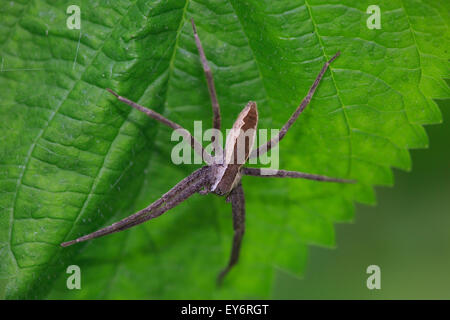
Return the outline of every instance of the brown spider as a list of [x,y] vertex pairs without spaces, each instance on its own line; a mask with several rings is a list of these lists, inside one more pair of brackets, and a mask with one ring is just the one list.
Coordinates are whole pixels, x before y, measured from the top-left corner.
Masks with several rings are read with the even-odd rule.
[[[175,130],[179,130],[185,138],[189,140],[193,149],[202,156],[207,165],[195,171],[177,184],[160,198],[145,208],[109,226],[71,241],[61,243],[63,247],[127,229],[160,216],[196,193],[206,194],[211,193],[226,197],[227,202],[231,201],[234,235],[229,263],[218,275],[218,284],[222,281],[224,277],[238,261],[240,249],[245,227],[245,199],[241,179],[242,175],[257,176],[261,177],[300,178],[321,181],[344,183],[353,183],[353,180],[347,180],[293,171],[280,170],[274,171],[269,174],[264,173],[263,169],[243,167],[248,159],[258,157],[269,150],[281,140],[298,117],[309,103],[317,87],[329,65],[341,54],[337,52],[322,68],[306,96],[276,137],[270,140],[255,150],[251,150],[254,141],[258,120],[257,106],[255,102],[249,102],[239,115],[226,139],[225,151],[223,152],[220,146],[215,145],[215,150],[219,150],[213,156],[205,151],[200,143],[184,128],[154,111],[118,95],[110,89],[106,89],[119,100],[157,120]],[[220,130],[221,124],[220,111],[211,70],[208,64],[193,20],[191,20],[196,44],[206,78],[213,109],[213,128]]]

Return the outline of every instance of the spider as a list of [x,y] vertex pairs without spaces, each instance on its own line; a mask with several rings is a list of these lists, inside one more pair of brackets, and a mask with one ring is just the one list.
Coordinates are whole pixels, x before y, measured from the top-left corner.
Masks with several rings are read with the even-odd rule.
[[[226,267],[218,274],[217,281],[219,285],[226,275],[238,261],[240,250],[245,228],[245,199],[241,179],[243,175],[261,177],[300,178],[321,181],[341,183],[354,183],[355,181],[293,171],[281,170],[273,171],[269,175],[259,168],[243,167],[248,159],[258,157],[271,149],[285,136],[289,129],[309,103],[324,74],[329,66],[341,53],[337,52],[330,60],[325,63],[305,97],[276,137],[263,144],[254,150],[251,149],[253,144],[258,121],[257,103],[251,101],[244,107],[228,134],[224,151],[219,145],[214,147],[219,149],[214,156],[204,150],[202,146],[186,129],[156,112],[119,95],[111,89],[106,89],[120,101],[144,113],[148,116],[175,130],[179,130],[196,152],[200,154],[207,165],[197,170],[182,180],[166,193],[147,207],[109,226],[78,238],[61,244],[64,247],[113,233],[122,231],[162,215],[196,193],[205,194],[213,193],[219,196],[225,196],[227,202],[231,202],[234,234],[229,261]],[[215,88],[212,72],[209,66],[193,19],[191,19],[194,37],[199,54],[202,67],[205,74],[213,111],[213,128],[220,130],[221,126],[220,108]],[[240,139],[247,134],[247,139]],[[243,147],[243,154],[238,154]],[[240,162],[236,159],[241,155]]]

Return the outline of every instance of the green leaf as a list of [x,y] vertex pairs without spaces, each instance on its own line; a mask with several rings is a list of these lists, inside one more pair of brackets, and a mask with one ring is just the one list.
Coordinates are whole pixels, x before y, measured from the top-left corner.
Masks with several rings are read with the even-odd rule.
[[[354,202],[375,203],[373,185],[393,185],[391,167],[408,170],[412,167],[408,149],[427,147],[428,141],[422,125],[441,122],[440,112],[432,99],[447,99],[450,91],[443,78],[448,78],[449,3],[441,1],[381,1],[381,30],[367,28],[367,1],[296,0],[274,1],[249,0],[87,1],[77,1],[81,9],[81,30],[69,30],[66,26],[68,4],[62,1],[10,1],[0,7],[0,105],[0,293],[7,298],[236,298],[268,297],[277,268],[301,276],[306,262],[308,244],[335,246],[333,223],[352,220]],[[188,19],[194,18],[215,78],[225,128],[229,128],[248,100],[258,101],[261,128],[280,128],[302,99],[324,62],[340,49],[341,56],[328,71],[314,99],[280,145],[280,168],[356,179],[360,182],[355,186],[244,177],[243,182],[247,198],[247,226],[240,261],[220,289],[215,286],[215,276],[227,262],[232,238],[231,208],[222,198],[196,195],[162,217],[128,231],[63,249],[58,244],[113,222],[147,205],[196,168],[172,164],[170,131],[113,98],[103,89],[109,87],[193,130],[193,120],[201,120],[205,129],[212,123],[209,97]],[[82,290],[67,290],[65,268],[74,264],[81,266]]]

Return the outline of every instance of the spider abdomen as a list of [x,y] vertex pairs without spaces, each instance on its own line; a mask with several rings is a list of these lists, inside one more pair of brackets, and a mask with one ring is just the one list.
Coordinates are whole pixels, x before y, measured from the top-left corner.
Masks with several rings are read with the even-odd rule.
[[227,136],[225,148],[224,163],[218,166],[215,175],[215,181],[212,187],[211,191],[219,195],[223,195],[227,194],[236,186],[240,179],[240,169],[246,162],[252,150],[256,134],[256,130],[258,122],[258,115],[256,102],[249,102],[239,115],[236,120]]

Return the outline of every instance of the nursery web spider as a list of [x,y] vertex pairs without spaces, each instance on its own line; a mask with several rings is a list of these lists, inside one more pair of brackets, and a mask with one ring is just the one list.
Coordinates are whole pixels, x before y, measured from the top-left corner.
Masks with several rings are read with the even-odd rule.
[[[258,120],[257,106],[255,102],[249,102],[239,115],[227,137],[224,152],[220,146],[215,145],[216,151],[214,157],[205,151],[200,143],[184,128],[154,111],[142,106],[119,95],[110,89],[106,89],[119,100],[140,111],[152,118],[175,130],[180,130],[185,138],[191,143],[191,147],[202,156],[202,158],[207,164],[182,180],[160,198],[145,208],[109,226],[71,241],[61,243],[63,247],[127,229],[158,217],[187,199],[195,193],[207,194],[212,193],[221,196],[226,196],[227,202],[231,201],[234,236],[228,265],[218,274],[218,284],[222,281],[224,277],[238,261],[240,249],[245,227],[245,199],[241,179],[243,175],[263,177],[298,178],[329,182],[350,183],[355,181],[293,171],[278,170],[269,175],[263,173],[263,169],[242,167],[248,159],[258,157],[274,147],[286,134],[289,129],[308,104],[328,67],[341,54],[337,52],[329,61],[325,63],[311,87],[307,95],[280,131],[277,137],[270,140],[255,150],[251,150],[254,141]],[[212,105],[213,115],[213,128],[220,130],[221,126],[220,110],[215,88],[212,72],[208,64],[193,20],[191,20],[195,41],[206,78]],[[242,161],[237,161],[239,145],[241,147],[244,141]],[[242,141],[241,137],[248,133],[247,137]]]

